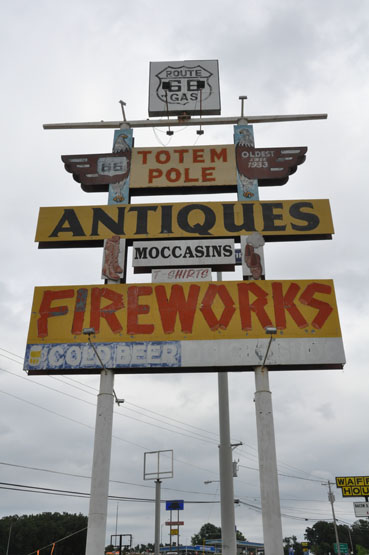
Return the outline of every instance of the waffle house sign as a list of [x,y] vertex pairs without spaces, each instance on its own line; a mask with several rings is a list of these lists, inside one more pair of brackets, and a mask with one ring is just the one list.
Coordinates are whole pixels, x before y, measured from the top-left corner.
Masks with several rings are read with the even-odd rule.
[[342,477],[336,477],[336,484],[337,488],[341,489],[342,495],[344,497],[369,497],[369,476],[348,476]]

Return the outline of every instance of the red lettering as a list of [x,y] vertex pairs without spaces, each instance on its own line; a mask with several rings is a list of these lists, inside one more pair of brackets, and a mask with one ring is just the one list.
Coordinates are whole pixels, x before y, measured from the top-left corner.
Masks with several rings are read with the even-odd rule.
[[154,168],[149,168],[148,175],[148,181],[149,183],[153,183],[154,179],[158,179],[158,178],[162,177],[163,173],[162,170],[161,170],[157,168],[153,169]]
[[215,167],[203,167],[201,168],[202,172],[202,182],[212,182],[216,181],[216,179],[213,175],[214,170],[215,172]]
[[61,306],[51,307],[51,303],[55,300],[57,300],[69,298],[73,298],[74,294],[74,289],[66,289],[64,290],[45,290],[43,296],[40,306],[39,311],[40,316],[37,321],[38,337],[47,337],[48,333],[48,318],[51,317],[62,316],[68,313],[68,306]]
[[157,299],[162,325],[164,332],[168,334],[174,332],[177,315],[178,314],[181,325],[181,331],[184,333],[192,333],[193,325],[200,288],[198,285],[190,285],[188,296],[186,300],[182,285],[175,284],[171,288],[169,300],[167,297],[165,286],[160,285],[155,288],[155,294]]
[[[234,302],[225,285],[220,285],[210,284],[203,298],[200,309],[209,327],[213,331],[220,329],[226,329],[228,326],[232,318],[235,311]],[[223,303],[224,307],[223,312],[218,320],[214,312],[211,308],[214,300],[218,294]]]
[[165,175],[167,180],[172,183],[175,182],[179,181],[181,176],[181,171],[176,168],[172,168],[168,169]]
[[180,163],[184,163],[184,154],[187,153],[188,153],[188,149],[174,149],[174,151],[173,152],[179,155],[178,158],[178,162]]
[[137,317],[141,314],[148,314],[150,310],[150,305],[139,305],[139,297],[152,294],[152,286],[133,286],[128,288],[127,297],[127,333],[132,335],[137,334],[152,334],[154,330],[154,324],[140,324]]
[[317,329],[321,329],[325,323],[327,319],[333,310],[332,306],[326,302],[313,298],[315,293],[320,293],[330,295],[332,291],[332,289],[329,285],[316,283],[315,282],[308,285],[299,299],[302,304],[309,306],[318,310],[317,314],[311,323],[312,326]]
[[200,149],[194,149],[193,152],[193,162],[196,163],[200,163],[205,161],[204,158],[204,149],[202,148]]
[[[263,328],[265,328],[272,325],[272,322],[264,308],[268,301],[267,296],[269,294],[254,282],[248,283],[240,283],[237,285],[238,289],[239,303],[242,330],[252,330],[252,323],[251,312],[254,312]],[[251,304],[250,302],[250,293],[257,297]]]
[[300,292],[300,287],[295,283],[291,283],[288,288],[287,292],[283,295],[282,282],[273,282],[272,287],[276,325],[277,329],[284,329],[287,327],[285,310],[287,310],[299,328],[304,328],[308,326],[308,323],[297,307],[294,302],[296,295]]
[[191,178],[189,174],[190,174],[190,168],[185,168],[184,171],[184,181],[185,183],[194,182],[199,182],[199,179],[197,178]]
[[148,159],[148,155],[152,153],[152,151],[151,150],[143,151],[137,150],[136,152],[137,154],[142,156],[142,164],[145,165],[147,164]]
[[[100,319],[104,318],[109,326],[113,333],[119,333],[123,328],[116,315],[115,312],[125,307],[124,306],[122,295],[106,287],[101,288],[99,287],[93,287],[91,290],[91,303],[90,326],[94,328],[96,333],[98,333],[100,329]],[[111,303],[101,308],[101,302],[103,298],[113,301]]]
[[210,151],[210,158],[212,163],[214,163],[216,159],[221,160],[224,162],[227,162],[227,149],[225,148],[221,149],[219,152],[215,149],[213,147]]
[[169,151],[165,150],[160,150],[156,152],[155,158],[156,162],[160,164],[164,164],[168,163],[170,159],[170,155]]

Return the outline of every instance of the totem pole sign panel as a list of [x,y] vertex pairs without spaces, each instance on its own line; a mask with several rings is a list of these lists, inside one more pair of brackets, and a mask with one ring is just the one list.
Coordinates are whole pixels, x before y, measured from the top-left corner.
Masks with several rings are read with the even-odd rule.
[[147,284],[114,284],[91,286],[37,287],[35,291],[27,347],[25,368],[30,373],[99,372],[102,367],[82,330],[89,328],[94,330],[94,343],[105,366],[118,372],[163,371],[176,368],[186,371],[220,370],[224,368],[251,370],[263,363],[269,338],[264,330],[270,326],[278,328],[268,353],[268,366],[273,369],[341,368],[345,363],[333,284],[330,280],[297,280],[293,281],[206,282]]
[[257,148],[253,146],[252,126],[236,126],[235,136],[236,146],[230,145],[136,148],[132,148],[131,130],[120,131],[120,139],[116,142],[112,153],[75,155],[65,155],[61,157],[66,169],[81,186],[85,192],[102,192],[107,191],[110,183],[117,189],[119,183],[125,182],[129,178],[130,182],[129,186],[136,195],[155,192],[163,192],[180,187],[191,193],[201,191],[217,192],[221,190],[232,192],[238,186],[239,200],[259,200],[255,192],[257,186],[269,186],[284,185],[288,180],[290,174],[296,172],[298,166],[304,162],[307,147],[279,147]]

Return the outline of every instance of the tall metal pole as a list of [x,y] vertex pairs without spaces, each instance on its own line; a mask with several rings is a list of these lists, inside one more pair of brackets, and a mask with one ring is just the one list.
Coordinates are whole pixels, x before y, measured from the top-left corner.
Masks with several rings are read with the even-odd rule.
[[155,482],[155,538],[154,542],[155,546],[155,550],[154,551],[155,555],[159,555],[160,549],[160,510],[161,488],[161,480],[157,479]]
[[279,489],[278,483],[277,466],[273,415],[271,393],[269,385],[268,369],[264,366],[255,367],[255,404],[258,442],[259,466],[261,495],[262,517],[264,540],[264,551],[265,555],[283,555],[283,541],[281,519]]
[[114,398],[113,394],[114,378],[114,373],[110,370],[105,369],[101,372],[100,383],[100,388],[97,401],[96,421],[90,497],[86,547],[86,555],[100,555],[104,554],[106,530],[108,497],[110,466],[112,434],[113,412]]
[[224,372],[218,372],[219,417],[220,444],[219,449],[220,485],[221,511],[222,552],[222,555],[236,555],[237,551],[236,540],[234,499],[233,476],[232,453],[230,434],[229,402],[228,389],[228,373]]

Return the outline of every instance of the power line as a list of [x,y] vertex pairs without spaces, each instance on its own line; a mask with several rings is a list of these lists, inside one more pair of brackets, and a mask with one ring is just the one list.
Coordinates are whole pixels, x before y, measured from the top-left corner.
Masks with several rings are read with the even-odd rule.
[[47,545],[42,547],[37,550],[30,553],[27,555],[32,555],[35,553],[37,553],[42,550],[48,548],[77,534],[87,529],[87,527],[85,527],[81,529],[55,541]]
[[[199,434],[192,432],[194,435],[163,427],[153,423],[144,421],[128,415],[124,415],[118,411],[116,413],[118,416],[127,418],[138,422],[164,430],[169,432],[176,433],[184,437],[187,437],[212,444],[217,444],[218,442],[212,438],[208,438]],[[70,394],[56,389],[46,385],[38,382],[33,382],[37,385],[44,388],[63,395],[92,406],[95,406],[95,404],[91,402],[81,399]],[[119,407],[133,412],[137,412],[146,418],[150,418],[171,426],[180,430],[184,430],[184,432],[188,432],[188,430],[179,427],[169,422],[164,422],[156,418],[142,414],[135,410],[123,407]],[[6,369],[0,368],[2,371],[12,375],[20,379],[28,381],[28,378],[16,374]],[[185,422],[184,425],[188,426]],[[169,418],[162,415],[165,418]],[[89,392],[85,392],[89,394]]]
[[[30,470],[55,474],[60,475],[69,476],[78,478],[91,479],[91,476],[69,473],[42,468],[16,464],[0,461],[0,465],[1,465]],[[112,483],[124,485],[129,485],[151,489],[155,489],[155,486],[145,485],[147,484],[141,484],[118,480],[114,480],[110,479],[108,483]],[[203,492],[199,492],[179,489],[162,486],[162,490],[174,491],[184,493],[204,495],[212,496],[214,494]]]
[[[313,482],[321,484],[321,480],[317,480],[315,479],[302,477],[290,475],[278,472],[279,477],[280,476],[297,479],[300,480]],[[257,471],[260,469],[251,467],[245,465],[239,464],[239,467],[245,468]]]
[[[90,494],[86,492],[59,489],[35,486],[30,486],[23,484],[0,482],[0,489],[4,489],[32,493],[40,493],[48,495],[61,495],[75,497],[89,498]],[[146,502],[155,503],[155,499],[134,497],[113,495],[108,496],[109,500],[138,502]],[[220,503],[216,500],[207,501],[209,500],[185,500],[185,504],[209,504]],[[165,503],[165,500],[161,500],[161,503]]]

